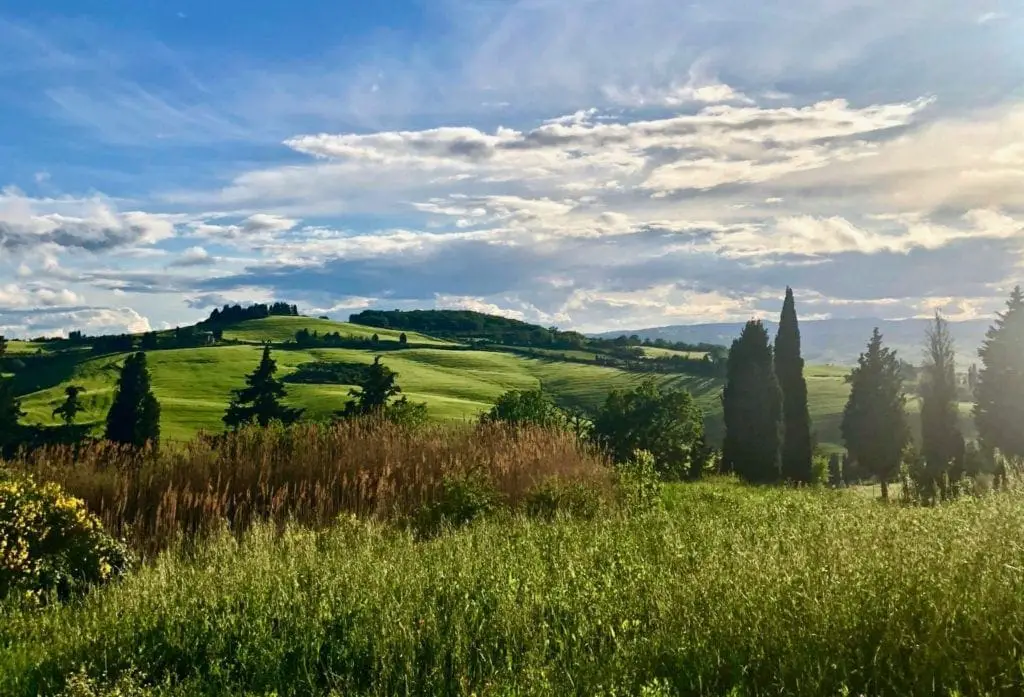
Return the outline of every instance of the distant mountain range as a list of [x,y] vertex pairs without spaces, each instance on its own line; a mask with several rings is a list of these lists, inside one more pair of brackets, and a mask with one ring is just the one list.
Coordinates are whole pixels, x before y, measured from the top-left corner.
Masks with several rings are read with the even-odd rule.
[[[803,356],[808,363],[853,364],[866,345],[874,327],[879,328],[887,345],[895,349],[904,360],[916,364],[921,362],[925,332],[931,320],[923,319],[889,320],[860,318],[850,319],[809,320],[800,322]],[[660,338],[670,341],[680,341],[695,344],[703,342],[729,346],[743,328],[743,323],[716,323],[712,324],[680,325],[601,333],[594,336],[612,338],[624,335],[635,335],[653,340]],[[978,361],[977,352],[992,319],[949,322],[956,344],[958,362],[960,370]],[[773,338],[777,329],[777,322],[765,322]]]

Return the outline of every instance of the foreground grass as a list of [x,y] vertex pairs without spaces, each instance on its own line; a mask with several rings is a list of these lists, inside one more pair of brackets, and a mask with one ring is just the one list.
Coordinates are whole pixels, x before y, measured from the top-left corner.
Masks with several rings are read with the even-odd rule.
[[95,593],[79,604],[40,611],[9,610],[0,619],[0,695],[54,694],[80,666],[94,676],[139,672],[161,694],[389,695],[394,694],[634,694],[655,679],[666,679],[671,695],[737,695],[881,695],[1020,694],[1024,664],[1024,498],[1012,493],[935,509],[888,508],[860,497],[828,493],[750,490],[721,483],[678,487],[669,492],[666,512],[636,518],[547,524],[518,519],[491,520],[424,544],[387,528],[349,522],[325,532],[255,530],[239,544],[227,535],[192,557],[169,553],[122,584]]

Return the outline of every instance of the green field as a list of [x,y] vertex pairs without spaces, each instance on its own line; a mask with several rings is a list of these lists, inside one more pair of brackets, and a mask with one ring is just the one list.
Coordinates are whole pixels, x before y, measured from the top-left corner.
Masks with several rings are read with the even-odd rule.
[[666,348],[643,346],[642,349],[644,357],[654,358],[671,357],[677,356],[693,359],[703,359],[707,354],[706,352],[692,351],[682,351]]
[[[381,329],[343,322],[305,317],[275,316],[256,320],[247,320],[236,324],[224,330],[224,339],[229,340],[256,342],[270,341],[275,343],[294,340],[296,332],[303,329],[324,334],[337,332],[344,338],[368,339],[376,333],[381,340],[398,341],[402,332],[395,330]],[[412,332],[406,332],[410,344],[450,345],[451,342],[443,341]]]
[[[411,400],[426,402],[431,416],[439,420],[473,419],[506,390],[541,388],[562,406],[593,409],[601,404],[610,390],[635,386],[645,375],[615,368],[558,361],[555,351],[550,359],[526,357],[515,351],[478,351],[410,332],[407,339],[416,348],[381,352],[383,363],[399,374],[398,382]],[[274,317],[243,322],[225,330],[224,339],[247,343],[197,348],[157,350],[148,353],[155,393],[162,406],[162,434],[166,440],[188,440],[200,430],[222,430],[221,419],[232,391],[242,386],[244,378],[259,363],[260,341],[282,343],[293,338],[298,329],[362,337],[378,333],[384,340],[397,340],[399,332],[304,317]],[[64,387],[73,383],[85,387],[83,423],[101,424],[106,413],[123,356],[94,356],[84,350],[62,353],[50,360],[46,372],[18,375],[27,423],[56,424],[51,411],[62,402]],[[811,414],[820,443],[834,449],[840,441],[839,423],[849,390],[843,379],[848,369],[834,366],[808,366],[806,370]],[[309,417],[328,417],[348,400],[349,385],[288,385],[290,404],[306,409]],[[690,390],[705,410],[711,439],[722,437],[720,381],[684,375],[657,375],[656,380]],[[368,349],[300,348],[292,347],[274,349],[281,377],[305,363],[316,361],[372,362],[375,353]],[[11,341],[8,348],[13,355],[30,353],[42,346]]]
[[[416,348],[385,352],[381,361],[399,374],[399,383],[410,399],[427,402],[430,415],[437,419],[471,419],[487,408],[506,390],[544,388],[563,406],[597,407],[612,388],[627,388],[638,383],[643,376],[613,368],[522,357],[514,353],[444,349],[445,343],[411,333],[408,340],[414,344],[436,344],[440,348]],[[256,343],[265,340],[281,341],[293,337],[296,328],[371,334],[372,330],[354,325],[301,318],[272,318],[244,322],[224,334],[226,339],[250,341],[254,344],[150,351],[148,355],[154,391],[162,406],[162,433],[167,440],[186,440],[202,429],[221,430],[221,418],[232,391],[243,385],[244,377],[257,366],[261,350]],[[109,407],[123,355],[99,356],[80,353],[60,357],[52,363],[53,375],[24,376],[35,388],[22,398],[27,423],[56,424],[51,412],[62,401],[64,387],[73,383],[85,387],[83,422],[101,423]],[[310,417],[328,417],[348,399],[349,385],[288,385],[290,404],[305,408]],[[273,354],[283,377],[303,363],[318,361],[372,362],[375,353],[369,350],[324,348],[278,348]],[[693,388],[712,390],[713,384],[694,381]],[[667,380],[683,384],[687,381],[671,375]],[[397,338],[397,333],[383,333],[381,338]]]
[[13,696],[57,695],[68,676],[122,682],[118,691],[100,692],[83,685],[62,695],[291,695],[297,696],[472,695],[615,695],[745,697],[772,695],[890,695],[931,697],[1019,695],[1024,675],[1024,548],[1016,541],[1024,524],[1024,503],[1015,491],[933,508],[888,506],[850,492],[746,488],[726,481],[672,486],[666,493],[666,512],[545,523],[523,517],[496,517],[425,543],[385,525],[349,521],[319,532],[292,527],[281,536],[270,526],[254,529],[241,544],[227,536],[191,552],[167,554],[118,583],[75,602],[43,609],[0,608],[0,693]]

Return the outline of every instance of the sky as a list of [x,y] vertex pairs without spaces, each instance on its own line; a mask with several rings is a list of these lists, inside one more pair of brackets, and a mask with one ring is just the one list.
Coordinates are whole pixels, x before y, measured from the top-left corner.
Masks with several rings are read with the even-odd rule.
[[0,4],[0,334],[15,337],[160,329],[196,322],[217,305],[282,300],[339,320],[365,308],[464,308],[586,331],[774,317],[787,285],[793,286],[802,318],[919,317],[939,311],[952,320],[991,316],[1024,274],[1024,6],[1017,0],[463,0],[290,0],[7,0]]

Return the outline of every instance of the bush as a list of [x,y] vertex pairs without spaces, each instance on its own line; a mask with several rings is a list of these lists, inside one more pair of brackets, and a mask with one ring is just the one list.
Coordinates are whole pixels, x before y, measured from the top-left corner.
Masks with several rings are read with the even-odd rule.
[[527,515],[551,521],[561,516],[585,519],[594,519],[603,508],[602,491],[591,484],[579,481],[566,481],[550,477],[528,493],[524,502],[524,508]]
[[638,450],[625,462],[617,465],[619,500],[626,510],[633,512],[644,512],[659,507],[662,502],[661,479],[656,469],[654,457],[648,450]]
[[629,392],[612,391],[593,421],[593,439],[616,462],[626,462],[636,450],[647,450],[653,455],[656,470],[667,479],[683,479],[695,470],[693,460],[706,456],[703,413],[686,390],[661,389],[654,380],[645,380],[640,386]]
[[548,429],[562,429],[568,424],[566,414],[538,389],[530,391],[509,391],[500,396],[493,407],[481,417],[483,422],[508,424],[514,426],[532,426]]
[[814,456],[812,460],[811,483],[817,485],[826,485],[831,481],[830,469],[832,459],[828,454],[819,453]]
[[117,578],[127,570],[130,560],[126,547],[105,533],[98,519],[88,512],[81,500],[69,496],[54,483],[38,484],[29,477],[11,475],[0,470],[0,601],[17,592],[36,600],[41,600],[53,593],[62,600],[91,586]]
[[500,496],[493,482],[484,474],[473,472],[455,476],[445,476],[439,493],[434,501],[423,508],[417,517],[415,526],[418,534],[427,537],[435,535],[444,529],[464,526],[491,512],[500,505]]

